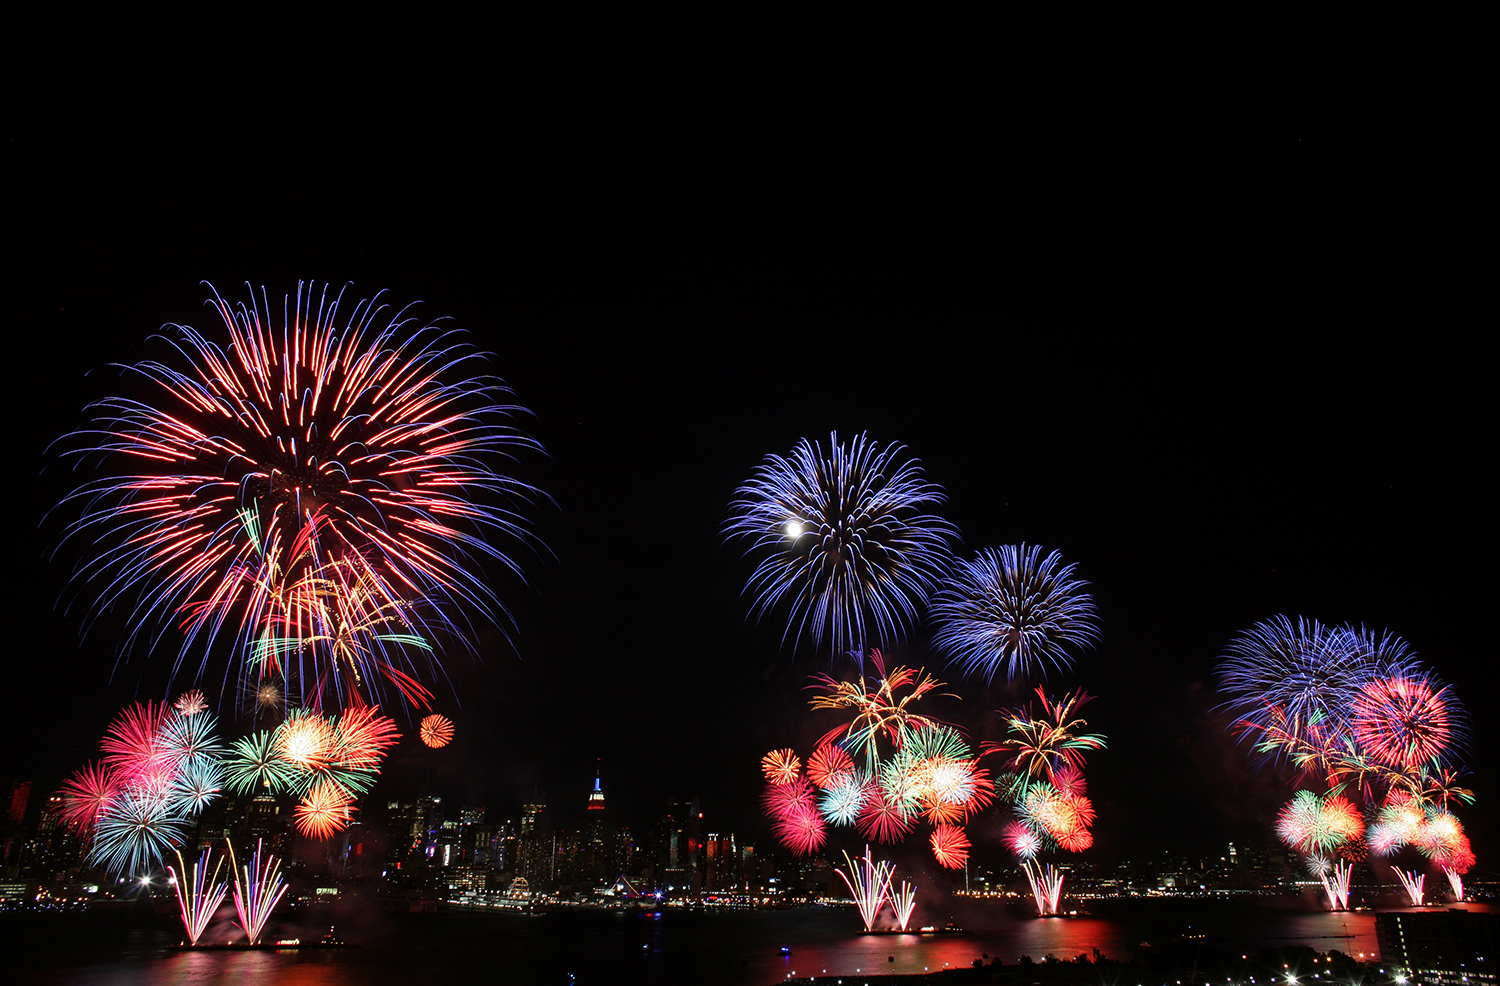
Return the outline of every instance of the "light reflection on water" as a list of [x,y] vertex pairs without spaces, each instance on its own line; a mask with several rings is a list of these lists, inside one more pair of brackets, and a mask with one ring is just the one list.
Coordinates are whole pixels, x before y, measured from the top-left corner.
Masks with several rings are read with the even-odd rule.
[[[1109,958],[1129,960],[1144,940],[1160,946],[1175,938],[1204,934],[1206,944],[1247,952],[1269,945],[1306,944],[1321,952],[1377,953],[1372,913],[1311,913],[1238,903],[1169,900],[1102,902],[1091,917],[1040,919],[1020,916],[997,904],[965,903],[954,916],[971,931],[949,935],[862,935],[854,908],[722,913],[672,911],[663,915],[571,912],[541,916],[483,913],[447,913],[432,915],[344,915],[338,932],[361,948],[339,951],[165,953],[163,947],[178,937],[170,924],[104,935],[87,948],[61,934],[25,936],[25,980],[53,986],[192,986],[229,982],[239,986],[415,986],[447,980],[592,986],[713,982],[733,986],[770,986],[792,974],[908,973],[968,965],[985,955],[1013,965],[1022,955],[1068,959],[1097,950]],[[12,955],[19,938],[8,932],[0,941]]]

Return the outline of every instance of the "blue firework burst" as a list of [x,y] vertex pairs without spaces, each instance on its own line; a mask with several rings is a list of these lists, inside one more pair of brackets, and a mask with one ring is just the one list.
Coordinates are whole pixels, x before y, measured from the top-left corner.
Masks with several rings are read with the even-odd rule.
[[138,873],[159,862],[163,853],[183,844],[186,837],[189,821],[184,800],[140,789],[128,789],[107,805],[99,815],[89,861],[119,875]]
[[809,637],[814,648],[830,647],[833,653],[863,652],[867,647],[890,644],[904,636],[949,564],[957,532],[949,522],[928,512],[945,501],[941,489],[926,480],[919,462],[903,457],[904,445],[881,446],[861,434],[844,444],[832,433],[827,448],[803,438],[787,457],[771,455],[737,491],[724,532],[727,539],[749,541],[747,553],[760,559],[744,590],[754,596],[752,611],[757,618],[782,605],[789,611],[784,639]]
[[1064,565],[1057,551],[1043,556],[1041,547],[1021,545],[982,550],[974,560],[960,563],[935,595],[932,607],[935,624],[934,647],[962,663],[967,673],[979,673],[988,681],[1003,672],[1007,678],[1021,678],[1038,672],[1044,677],[1048,668],[1065,669],[1072,661],[1068,648],[1082,648],[1097,642],[1099,636],[1097,616],[1092,597],[1085,590],[1087,583],[1076,578],[1076,565]]

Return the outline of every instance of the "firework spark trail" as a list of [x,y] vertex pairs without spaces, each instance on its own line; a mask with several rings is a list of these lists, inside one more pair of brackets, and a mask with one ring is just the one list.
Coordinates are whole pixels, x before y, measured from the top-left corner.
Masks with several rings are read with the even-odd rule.
[[1412,905],[1418,907],[1423,906],[1424,894],[1425,875],[1415,871],[1403,871],[1399,869],[1394,869],[1396,874]]
[[1036,905],[1040,916],[1056,915],[1059,911],[1061,891],[1064,874],[1049,864],[1043,865],[1032,859],[1023,860],[1022,867],[1028,878]]
[[249,944],[256,944],[273,910],[288,888],[280,873],[280,864],[273,855],[263,854],[263,840],[257,840],[257,847],[250,863],[243,868],[243,880],[234,858],[232,845],[230,845],[231,867],[234,878],[234,902],[239,921]]
[[898,930],[904,931],[908,930],[915,903],[915,886],[903,880],[899,890],[892,888],[889,893],[888,898],[894,910]]
[[1042,557],[1042,547],[1021,545],[982,550],[973,561],[960,562],[933,598],[932,611],[936,628],[932,646],[962,663],[967,673],[979,673],[988,683],[1002,670],[1008,679],[1019,679],[1052,668],[1062,670],[1072,661],[1067,648],[1092,646],[1100,638],[1093,598],[1083,590],[1088,584],[1075,578],[1076,565],[1064,565],[1057,551]]
[[747,553],[762,556],[745,589],[756,596],[751,612],[758,617],[784,603],[790,611],[783,639],[810,637],[814,649],[828,645],[833,654],[862,653],[867,646],[895,643],[914,622],[950,561],[957,533],[950,523],[925,511],[945,502],[941,488],[926,481],[917,461],[902,461],[903,447],[896,443],[883,448],[862,434],[843,445],[834,434],[827,448],[803,438],[786,458],[772,454],[737,491],[723,533],[726,539],[749,541]]
[[144,380],[150,399],[106,398],[89,407],[93,420],[70,437],[70,456],[95,457],[114,472],[77,488],[63,503],[80,511],[63,540],[92,540],[99,553],[77,568],[78,585],[99,587],[84,629],[119,600],[133,597],[123,652],[144,639],[154,646],[174,621],[183,632],[174,674],[195,654],[202,674],[219,637],[231,638],[236,657],[262,676],[300,677],[296,687],[360,705],[386,681],[418,705],[426,690],[411,675],[440,674],[427,640],[440,633],[457,637],[464,610],[506,614],[474,559],[482,555],[519,574],[519,566],[487,539],[528,540],[518,508],[540,494],[495,470],[494,462],[539,445],[507,424],[519,409],[505,403],[506,387],[480,370],[486,358],[457,342],[455,332],[420,324],[404,310],[393,313],[377,299],[359,302],[342,318],[343,293],[302,284],[283,304],[283,328],[274,328],[268,294],[234,307],[215,293],[211,302],[223,323],[222,343],[187,326],[173,326],[172,355],[125,368]]
[[175,871],[168,865],[168,871],[172,873],[181,916],[190,944],[195,946],[229,890],[227,884],[218,878],[223,862],[221,857],[205,883],[208,862],[213,852],[205,848],[189,873],[180,852],[176,853],[179,869]]
[[889,861],[874,862],[869,845],[858,864],[845,850],[844,854],[848,867],[847,872],[836,867],[835,870],[849,889],[863,920],[866,931],[873,930],[875,921],[883,904],[890,894],[890,883],[894,867]]

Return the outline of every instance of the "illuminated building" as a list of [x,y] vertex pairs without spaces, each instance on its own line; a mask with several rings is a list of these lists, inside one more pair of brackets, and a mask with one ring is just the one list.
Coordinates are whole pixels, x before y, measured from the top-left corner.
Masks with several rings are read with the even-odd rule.
[[1500,982],[1500,968],[1496,968],[1496,945],[1500,940],[1500,914],[1451,908],[1439,910],[1381,912],[1376,915],[1376,932],[1383,961],[1406,970],[1407,974],[1425,983],[1467,984]]

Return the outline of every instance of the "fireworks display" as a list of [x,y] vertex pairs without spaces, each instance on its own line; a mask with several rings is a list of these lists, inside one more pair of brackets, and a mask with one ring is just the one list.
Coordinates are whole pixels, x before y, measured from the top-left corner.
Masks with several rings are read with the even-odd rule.
[[963,664],[965,670],[991,680],[999,673],[1012,680],[1067,667],[1071,660],[1067,649],[1092,645],[1098,638],[1098,624],[1092,597],[1083,590],[1088,584],[1075,578],[1075,565],[1064,565],[1058,552],[1043,555],[1041,547],[1022,545],[981,551],[972,561],[961,562],[933,596],[934,646]]
[[62,785],[60,821],[88,843],[90,861],[120,875],[145,871],[182,846],[198,815],[226,789],[242,795],[299,795],[293,814],[295,827],[305,836],[324,840],[347,827],[353,817],[356,796],[370,789],[386,754],[401,737],[392,720],[379,714],[378,707],[358,707],[334,717],[297,709],[273,730],[260,730],[225,747],[216,738],[216,719],[202,707],[201,695],[189,692],[172,705],[141,703],[127,708],[111,724],[101,742],[101,760],[76,772]]
[[[1421,853],[1445,874],[1456,899],[1463,900],[1461,874],[1473,864],[1473,853],[1448,803],[1473,800],[1470,792],[1456,783],[1461,772],[1452,766],[1456,745],[1464,732],[1464,712],[1449,688],[1437,683],[1402,639],[1394,635],[1281,616],[1259,624],[1232,642],[1220,670],[1229,708],[1239,716],[1233,727],[1250,740],[1260,763],[1285,760],[1302,771],[1304,783],[1324,790],[1299,789],[1277,817],[1276,833],[1289,846],[1304,856],[1309,870],[1319,877],[1333,909],[1347,909],[1352,864],[1368,855],[1385,858],[1409,848]],[[1425,874],[1390,865],[1412,904],[1422,903]]]
[[184,633],[176,666],[194,659],[200,674],[217,639],[224,637],[255,680],[272,682],[290,693],[359,705],[389,690],[422,705],[435,664],[429,641],[438,633],[452,636],[460,609],[504,613],[474,559],[481,555],[520,571],[488,538],[525,539],[519,510],[536,491],[494,469],[502,457],[537,445],[507,424],[514,412],[502,382],[483,373],[484,357],[459,343],[453,331],[425,325],[372,299],[348,304],[342,293],[301,284],[274,327],[269,297],[232,306],[216,294],[210,302],[224,325],[217,335],[175,325],[172,357],[127,368],[143,382],[145,398],[108,398],[91,405],[92,422],[75,434],[72,455],[99,463],[110,474],[79,487],[64,501],[82,508],[65,537],[99,546],[76,573],[81,583],[99,586],[92,613],[128,605],[129,645],[149,627],[176,623]]
[[969,841],[962,827],[995,800],[994,782],[960,732],[916,711],[914,705],[943,685],[920,671],[896,666],[888,671],[881,652],[872,650],[869,660],[879,677],[862,676],[850,682],[823,675],[814,675],[810,687],[818,693],[808,702],[813,709],[835,711],[846,720],[821,738],[805,765],[792,749],[773,750],[761,760],[768,784],[763,803],[778,838],[799,855],[817,850],[827,837],[829,827],[853,827],[864,840],[888,845],[903,841],[922,826],[934,827],[929,841],[936,861],[949,868],[959,868],[967,858]]
[[98,765],[87,765],[66,781],[59,793],[63,800],[62,822],[90,844],[89,861],[121,875],[143,871],[182,844],[192,820],[218,793],[224,782],[219,760],[224,750],[214,735],[215,719],[205,711],[182,712],[196,704],[190,701],[174,707],[145,702],[128,707],[112,722],[100,744],[103,755]]
[[1308,871],[1319,878],[1333,910],[1347,909],[1352,866],[1349,860],[1333,856],[1362,838],[1366,830],[1365,821],[1356,807],[1346,798],[1338,794],[1319,795],[1311,791],[1299,790],[1279,814],[1276,825],[1277,834],[1286,844],[1304,855]]
[[1058,913],[1063,873],[1037,859],[1044,852],[1053,848],[1079,853],[1093,845],[1092,826],[1096,817],[1083,774],[1087,753],[1106,747],[1103,735],[1082,732],[1088,722],[1075,714],[1093,698],[1081,689],[1053,700],[1039,686],[1037,708],[1012,709],[1004,714],[1010,736],[988,749],[1008,757],[1010,772],[1001,779],[1007,797],[1013,804],[1015,819],[1004,830],[1003,841],[1022,862],[1040,916]]
[[814,648],[828,647],[833,654],[862,653],[869,647],[893,643],[905,635],[949,564],[956,532],[950,523],[927,512],[944,501],[942,490],[927,481],[918,462],[901,458],[904,448],[896,443],[883,448],[862,434],[843,444],[832,434],[827,448],[803,438],[787,457],[771,455],[737,491],[724,532],[727,538],[749,542],[747,552],[760,560],[745,589],[754,596],[753,612],[757,617],[783,604],[789,612],[785,638],[809,638]]

